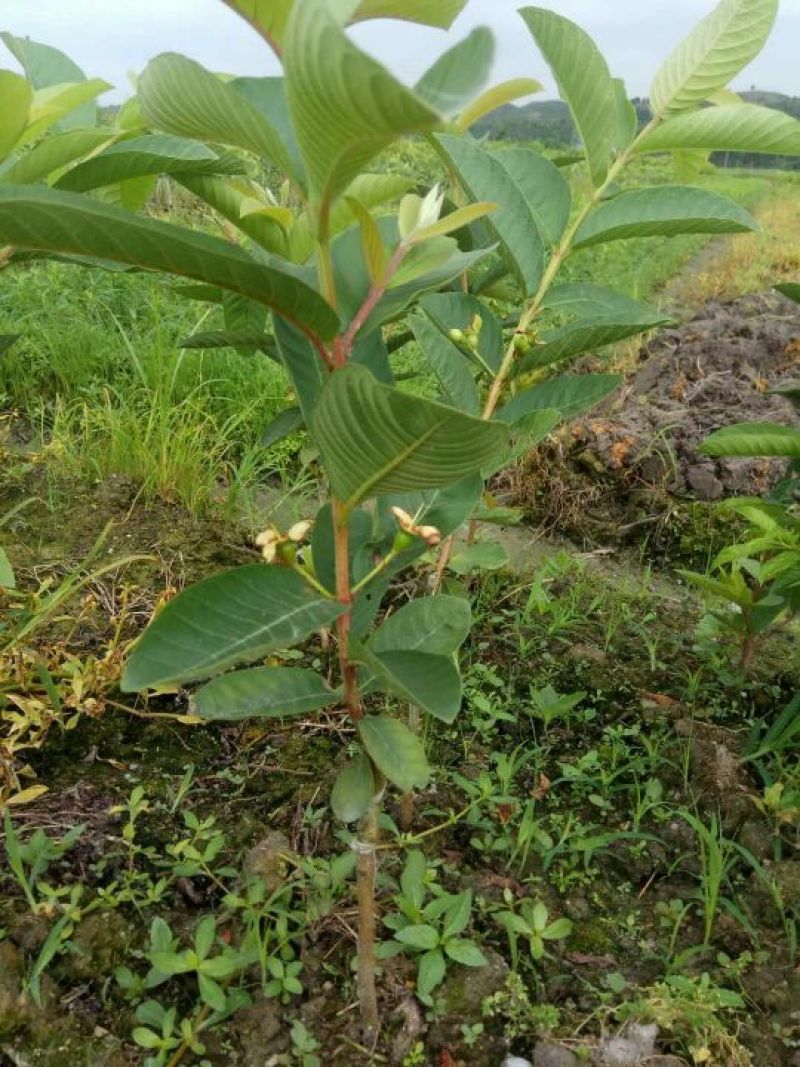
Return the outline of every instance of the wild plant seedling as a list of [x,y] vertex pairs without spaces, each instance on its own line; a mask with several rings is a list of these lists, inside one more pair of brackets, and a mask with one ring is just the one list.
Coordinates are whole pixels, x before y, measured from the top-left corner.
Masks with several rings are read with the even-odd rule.
[[[518,81],[482,94],[494,52],[491,32],[479,29],[455,46],[409,90],[351,42],[345,24],[387,13],[382,0],[307,0],[270,5],[226,0],[270,46],[283,65],[283,79],[220,79],[183,55],[159,55],[141,75],[127,137],[66,171],[55,188],[0,185],[0,244],[8,264],[30,252],[116,262],[191,279],[191,295],[223,303],[225,335],[209,341],[280,359],[292,382],[298,407],[282,418],[281,430],[305,426],[322,460],[330,495],[309,529],[264,531],[265,562],[215,576],[181,594],[155,619],[130,658],[122,683],[125,691],[166,691],[211,678],[192,697],[197,716],[209,720],[308,715],[333,706],[349,716],[361,750],[340,772],[333,791],[334,812],[353,825],[359,893],[358,981],[364,1027],[374,1037],[379,1025],[374,963],[376,835],[387,784],[407,794],[426,785],[431,774],[422,745],[400,717],[372,711],[372,694],[380,691],[449,725],[459,710],[462,686],[454,658],[470,627],[469,605],[460,597],[437,595],[413,601],[374,626],[392,579],[441,541],[437,589],[455,547],[454,533],[477,514],[485,479],[546,435],[561,419],[591,407],[618,386],[611,375],[560,375],[526,386],[571,359],[663,324],[665,316],[603,287],[559,284],[561,265],[577,249],[637,236],[739,232],[756,228],[747,211],[714,193],[679,185],[620,191],[618,181],[630,161],[646,152],[725,149],[785,153],[800,145],[800,123],[765,108],[732,102],[721,92],[761,49],[775,18],[778,0],[723,0],[658,71],[651,92],[653,118],[639,130],[635,110],[590,38],[569,20],[537,6],[519,12],[557,81],[581,137],[592,192],[579,204],[561,170],[530,148],[499,150],[471,139],[467,131],[480,115],[519,94]],[[242,232],[243,245],[130,214],[82,194],[117,181],[166,172]],[[431,138],[452,176],[452,210],[441,188],[417,192],[367,167],[384,146],[412,134]],[[410,313],[410,326],[441,385],[439,403],[397,389],[381,328]],[[231,670],[275,656],[332,626],[340,668],[334,685],[313,669],[282,665]],[[465,0],[396,0],[392,14],[448,27]],[[499,282],[512,287],[515,328],[508,337],[485,299]],[[30,111],[25,88],[16,85],[14,113],[25,126]],[[268,189],[255,175],[279,173],[281,186]]]

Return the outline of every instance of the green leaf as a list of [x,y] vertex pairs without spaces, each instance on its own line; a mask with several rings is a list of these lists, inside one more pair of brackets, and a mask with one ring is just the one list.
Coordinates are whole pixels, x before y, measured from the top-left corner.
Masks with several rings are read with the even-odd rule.
[[375,794],[375,784],[371,761],[366,756],[359,754],[347,763],[337,776],[331,794],[331,806],[334,813],[339,820],[345,823],[355,822],[367,812]]
[[188,173],[213,174],[240,174],[245,170],[242,161],[231,155],[220,156],[205,145],[178,137],[159,135],[148,135],[143,137],[124,141],[113,145],[91,159],[68,171],[57,183],[58,188],[76,192],[83,192],[128,179],[148,175]]
[[221,986],[212,978],[202,972],[197,975],[198,981],[198,987],[202,1001],[217,1012],[224,1012],[226,1005],[226,998],[225,993]]
[[149,123],[171,134],[237,146],[269,160],[285,174],[299,183],[300,179],[290,154],[275,128],[245,96],[191,59],[175,53],[164,53],[150,62],[138,81],[138,93],[143,112]]
[[[54,47],[36,42],[28,38],[16,37],[8,32],[2,32],[0,37],[21,65],[28,80],[37,90],[55,86],[62,86],[68,83],[82,82],[87,79],[81,68],[62,52]],[[95,125],[97,120],[97,109],[95,103],[85,103],[67,119],[62,120],[61,129],[91,126]]]
[[599,403],[622,384],[623,379],[620,375],[589,374],[585,375],[566,375],[554,378],[517,394],[497,414],[497,418],[512,424],[532,412],[548,409],[557,409],[565,420],[569,420]]
[[303,166],[292,123],[283,77],[237,77],[226,83],[234,90],[244,96],[253,107],[261,113],[274,129],[281,140],[293,164],[293,173],[304,178]]
[[341,697],[340,691],[330,689],[322,677],[313,670],[285,667],[261,667],[237,672],[214,679],[195,693],[192,700],[193,711],[201,718],[208,720],[229,721],[240,721],[247,718],[281,718],[301,715],[336,703]]
[[274,356],[274,338],[260,330],[253,329],[249,330],[222,330],[202,332],[190,335],[180,341],[178,348],[192,350],[203,350],[225,348],[232,348],[249,353],[259,350]]
[[629,97],[624,80],[620,78],[613,78],[617,116],[617,133],[615,144],[616,151],[621,151],[629,147],[637,134],[638,126],[638,115],[635,107]]
[[188,958],[186,953],[178,953],[170,951],[149,951],[148,958],[153,967],[163,975],[172,976],[178,974],[183,974],[192,972],[195,968]]
[[555,330],[543,334],[539,344],[517,364],[516,373],[523,373],[532,369],[560,362],[588,351],[595,350],[669,323],[669,318],[640,304],[625,311],[621,310],[616,314],[611,312],[588,319],[579,319]]
[[800,155],[800,120],[776,110],[752,104],[740,104],[706,108],[673,118],[651,131],[637,146],[638,153],[690,150],[717,151],[737,151],[784,155]]
[[496,202],[501,206],[485,220],[485,225],[500,242],[508,263],[525,295],[535,292],[540,283],[544,267],[544,246],[538,225],[524,194],[504,165],[505,153],[491,154],[476,142],[466,138],[447,135],[437,135],[435,140],[455,170],[462,185],[473,200]]
[[440,331],[449,339],[450,330],[456,328],[466,333],[471,327],[476,318],[481,318],[481,328],[478,338],[477,355],[481,365],[491,371],[498,372],[504,356],[504,344],[502,328],[496,316],[479,300],[471,294],[450,292],[424,295],[420,301],[421,309],[429,316]]
[[191,278],[258,300],[301,326],[329,340],[339,329],[338,317],[318,293],[273,259],[266,266],[226,241],[166,223],[135,217],[120,209],[107,206],[87,197],[38,187],[0,186],[0,241],[26,249],[99,258]]
[[439,986],[444,978],[446,967],[445,957],[440,949],[435,949],[424,954],[419,960],[417,980],[417,992],[421,999],[428,999],[433,990]]
[[409,21],[447,30],[466,5],[466,0],[360,0],[351,21],[355,22],[370,19],[395,19]]
[[16,588],[15,574],[7,555],[1,546],[0,549],[0,588],[11,589]]
[[436,948],[439,943],[439,935],[436,929],[428,925],[408,925],[395,933],[394,937],[396,941],[418,950],[428,951]]
[[147,1049],[156,1049],[161,1047],[162,1040],[156,1033],[145,1027],[135,1027],[131,1035],[135,1043],[141,1047]]
[[492,153],[512,179],[522,194],[545,243],[554,246],[560,241],[569,219],[572,202],[571,188],[558,167],[533,149],[517,146],[490,148]]
[[376,653],[401,650],[420,650],[437,655],[448,655],[457,651],[468,636],[471,625],[471,612],[469,603],[465,598],[439,594],[435,596],[419,597],[392,613],[370,638],[368,647]]
[[660,235],[670,237],[682,234],[713,234],[736,233],[756,230],[760,227],[752,215],[732,200],[711,191],[685,186],[660,186],[655,188],[628,191],[600,204],[589,216],[577,232],[574,244],[575,249],[616,240]]
[[653,114],[660,116],[682,112],[696,107],[727,86],[761,51],[773,27],[778,10],[779,0],[722,0],[710,14],[697,25],[669,56],[656,75],[649,95]]
[[447,941],[444,947],[445,954],[456,962],[469,967],[479,967],[488,965],[488,961],[477,945],[468,940],[456,938]]
[[415,86],[415,93],[433,109],[445,117],[455,116],[478,94],[490,75],[494,59],[495,46],[492,32],[482,26],[471,32],[467,37],[444,53],[425,73]]
[[272,218],[256,214],[243,214],[243,209],[255,191],[251,183],[243,180],[188,173],[184,171],[174,176],[176,180],[193,194],[207,203],[216,211],[268,252],[285,257],[287,250],[287,240],[281,225]]
[[96,150],[109,142],[110,137],[108,128],[72,130],[46,137],[12,164],[0,174],[0,182],[16,184],[32,183],[45,178],[76,160]]
[[783,283],[775,286],[776,290],[796,303],[800,304],[800,283]]
[[573,925],[572,921],[567,918],[560,918],[549,924],[541,933],[542,938],[546,940],[553,940],[562,939],[568,937],[572,931]]
[[452,484],[483,467],[502,452],[508,438],[505,430],[497,434],[496,425],[380,384],[364,367],[349,365],[331,374],[311,417],[310,430],[321,455],[333,492],[349,509],[368,497]]
[[216,922],[213,915],[207,915],[199,924],[195,933],[195,953],[203,960],[208,956],[216,940]]
[[0,70],[0,100],[2,100],[2,110],[0,114],[0,162],[12,150],[22,135],[28,123],[28,117],[33,96],[33,92],[27,80],[18,74],[5,70]]
[[446,723],[453,723],[460,709],[462,693],[460,674],[452,656],[434,655],[427,652],[398,650],[376,653],[368,646],[363,646],[353,642],[350,647],[353,659],[366,665],[373,674],[364,682],[364,686],[394,693],[410,704],[418,707]]
[[274,330],[279,356],[293,386],[306,426],[310,423],[311,416],[329,378],[329,374],[318,351],[294,325],[276,316],[274,322]]
[[[466,0],[360,0],[360,2],[348,2],[344,11],[348,21],[357,22],[375,18],[404,20],[445,29],[449,27],[466,4]],[[252,25],[263,32],[278,51],[282,45],[289,19],[295,0],[223,0],[227,5],[240,14]]]
[[399,82],[381,65],[361,51],[349,40],[325,0],[305,0],[295,6],[287,26],[284,55],[287,94],[294,121],[297,139],[305,163],[312,200],[324,215],[335,199],[377,153],[401,136],[433,130],[440,122],[439,116]]
[[406,859],[400,881],[402,896],[417,909],[421,908],[426,895],[425,880],[427,865],[424,853],[418,849],[410,849],[406,855]]
[[283,568],[256,564],[215,575],[188,588],[167,604],[142,636],[129,659],[122,678],[122,689],[126,692],[166,686],[212,676],[239,664],[294,645],[341,614],[341,605],[314,592],[296,572]]
[[487,90],[483,93],[461,112],[456,122],[456,127],[460,133],[466,132],[483,117],[503,106],[509,104],[518,99],[543,91],[543,85],[534,79],[522,77],[518,77],[504,82]]
[[508,553],[504,546],[498,543],[486,542],[463,546],[458,546],[453,553],[448,564],[449,569],[460,575],[464,575],[477,570],[499,570],[506,566],[509,561]]
[[402,791],[407,792],[424,788],[429,781],[430,771],[421,741],[404,723],[384,715],[368,715],[357,723],[361,739],[368,754],[381,773]]
[[267,425],[260,436],[259,443],[262,447],[268,448],[305,427],[305,422],[302,412],[299,407],[292,406],[283,410]]
[[700,449],[702,453],[712,456],[748,456],[759,457],[780,456],[800,458],[800,430],[793,427],[769,423],[742,423],[724,428],[710,435],[703,443]]
[[469,923],[473,904],[473,895],[471,890],[466,890],[453,897],[445,912],[446,919],[443,930],[443,939],[448,940],[458,935],[464,931]]
[[471,415],[477,415],[480,410],[480,399],[477,386],[469,365],[464,355],[434,324],[426,314],[416,313],[410,317],[409,323],[415,337],[440,384],[442,401]]
[[525,7],[520,13],[556,79],[561,97],[568,105],[584,145],[593,183],[597,188],[605,181],[617,135],[616,90],[606,62],[589,36],[577,25],[552,11],[537,7]]

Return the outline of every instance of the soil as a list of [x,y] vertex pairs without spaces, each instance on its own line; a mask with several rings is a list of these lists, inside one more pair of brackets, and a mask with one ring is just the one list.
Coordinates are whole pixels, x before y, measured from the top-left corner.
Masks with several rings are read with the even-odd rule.
[[[781,477],[786,465],[784,460],[737,458],[714,459],[700,455],[699,446],[711,432],[736,422],[767,421],[789,425],[797,421],[790,401],[769,391],[794,379],[800,366],[800,306],[772,292],[729,301],[713,301],[700,308],[688,322],[662,331],[639,353],[637,366],[619,396],[564,430],[557,449],[548,448],[529,464],[529,478],[519,486],[515,501],[529,506],[535,519],[566,531],[598,540],[617,538],[631,523],[638,538],[640,524],[654,521],[654,512],[668,510],[669,500],[713,502],[730,495],[762,495]],[[543,478],[536,468],[552,472]]]

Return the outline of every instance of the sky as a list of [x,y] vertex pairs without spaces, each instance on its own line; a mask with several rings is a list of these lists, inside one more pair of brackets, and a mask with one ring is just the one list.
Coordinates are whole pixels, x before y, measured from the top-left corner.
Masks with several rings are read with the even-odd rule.
[[[2,0],[0,28],[60,47],[76,60],[90,77],[103,77],[117,88],[102,101],[118,101],[130,94],[129,71],[141,71],[150,57],[162,51],[181,51],[214,70],[243,75],[277,74],[276,62],[261,40],[219,0],[75,0]],[[652,75],[673,46],[714,6],[713,0],[548,0],[538,2],[580,23],[597,40],[615,75],[624,77],[631,96],[646,95]],[[358,26],[351,32],[360,45],[388,65],[401,79],[412,84],[443,49],[477,25],[490,25],[497,39],[494,81],[521,75],[536,77],[545,85],[547,97],[556,95],[547,70],[517,12],[524,0],[471,0],[449,33],[400,23],[374,22]],[[756,88],[800,95],[800,0],[782,0],[777,26],[763,54],[733,83],[736,89]],[[15,62],[0,44],[0,65],[15,69]]]

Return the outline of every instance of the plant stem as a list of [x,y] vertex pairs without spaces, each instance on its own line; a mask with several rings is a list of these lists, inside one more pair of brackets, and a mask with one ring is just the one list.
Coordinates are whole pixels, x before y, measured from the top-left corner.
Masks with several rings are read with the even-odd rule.
[[[597,187],[566,230],[552,256],[543,276],[538,290],[521,315],[515,333],[525,333],[541,310],[544,301],[564,262],[572,251],[572,245],[581,226],[605,195],[632,158],[640,141],[661,123],[661,118],[655,117],[640,131],[632,143],[610,166],[605,181]],[[517,352],[512,339],[500,368],[492,384],[483,412],[483,419],[490,419],[494,414],[504,386],[516,360]]]
[[[409,791],[402,794],[400,809],[400,828],[408,834],[413,828],[415,817],[415,795],[413,791]],[[408,724],[411,731],[417,736],[420,731],[420,712],[418,706],[410,705],[408,711]]]
[[346,605],[346,609],[336,622],[339,660],[345,695],[345,704],[352,718],[356,720],[363,716],[358,689],[356,665],[350,660],[348,647],[352,618],[352,592],[350,586],[349,547],[349,521],[341,501],[333,498],[332,511],[335,545],[336,596],[339,602]]
[[358,932],[358,989],[362,1023],[367,1044],[373,1044],[379,1032],[379,1020],[375,979],[376,962],[375,957],[376,911],[375,905],[376,851],[379,830],[378,826],[384,787],[383,776],[375,769],[376,790],[369,808],[362,821],[359,837],[354,846],[357,853],[357,888],[359,921]]

